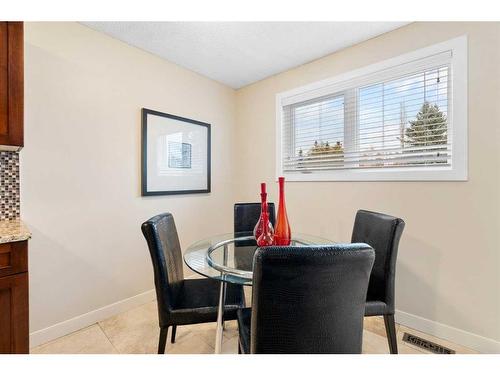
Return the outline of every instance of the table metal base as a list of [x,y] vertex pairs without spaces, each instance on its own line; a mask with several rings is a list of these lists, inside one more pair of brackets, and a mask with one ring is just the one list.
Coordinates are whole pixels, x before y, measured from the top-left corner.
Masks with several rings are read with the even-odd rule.
[[221,281],[220,284],[220,290],[218,310],[217,321],[216,335],[215,348],[215,354],[221,354],[222,348],[223,335],[224,317],[225,296],[226,294],[226,283]]

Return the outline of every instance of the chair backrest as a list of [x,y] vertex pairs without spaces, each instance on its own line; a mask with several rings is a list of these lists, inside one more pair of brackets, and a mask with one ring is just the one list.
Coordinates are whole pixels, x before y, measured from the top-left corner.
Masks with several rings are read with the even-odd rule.
[[166,320],[165,314],[167,314],[173,309],[179,290],[182,286],[184,278],[183,272],[182,255],[178,236],[173,216],[169,213],[164,213],[153,217],[142,224],[141,228],[148,245],[153,265],[156,291],[157,297],[160,325]]
[[373,249],[365,244],[340,244],[321,247],[269,247],[257,249],[254,259],[252,309],[250,349],[252,353],[361,353],[362,347],[363,321],[368,282],[375,255]]
[[[260,216],[261,207],[261,203],[236,203],[234,206],[234,232],[252,232]],[[269,219],[274,228],[275,222],[275,206],[273,202],[268,202]]]
[[368,296],[386,303],[389,309],[394,313],[394,295],[395,273],[397,254],[399,243],[405,224],[403,220],[392,216],[380,213],[363,210],[359,210],[356,215],[352,236],[352,242],[357,243],[361,242],[369,244],[375,251],[375,261],[371,275],[368,290]]

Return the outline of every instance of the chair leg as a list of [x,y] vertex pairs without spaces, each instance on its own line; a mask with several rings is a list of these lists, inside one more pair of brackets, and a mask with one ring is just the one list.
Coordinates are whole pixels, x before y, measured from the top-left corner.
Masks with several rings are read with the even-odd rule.
[[238,341],[238,354],[242,354],[241,347],[240,343]]
[[161,327],[159,339],[158,350],[158,354],[164,354],[165,352],[166,343],[168,331],[168,326],[166,327]]
[[392,314],[388,315],[384,315],[384,320],[386,331],[387,338],[389,346],[390,352],[392,354],[398,354],[397,342],[394,316],[395,315]]
[[177,326],[175,325],[173,325],[172,328],[171,339],[171,343],[175,343],[176,331]]

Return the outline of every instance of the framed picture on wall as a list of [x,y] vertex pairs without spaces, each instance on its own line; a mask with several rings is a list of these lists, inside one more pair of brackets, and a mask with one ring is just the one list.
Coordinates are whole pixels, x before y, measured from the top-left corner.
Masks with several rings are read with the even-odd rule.
[[211,126],[207,123],[174,115],[143,108],[142,117],[142,196],[205,193],[209,193],[211,188]]

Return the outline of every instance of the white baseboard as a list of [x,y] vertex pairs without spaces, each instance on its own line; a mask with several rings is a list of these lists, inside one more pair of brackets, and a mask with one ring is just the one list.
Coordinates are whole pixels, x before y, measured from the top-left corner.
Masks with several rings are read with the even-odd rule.
[[[30,347],[34,347],[53,340],[91,325],[115,315],[126,311],[152,301],[156,299],[155,289],[143,293],[78,316],[43,329],[30,333]],[[467,347],[482,353],[500,353],[500,342],[453,327],[402,311],[396,310],[395,318],[396,322],[414,329]],[[193,274],[188,278],[193,278]]]
[[137,295],[117,302],[75,317],[40,330],[30,333],[30,347],[35,347],[42,344],[63,336],[101,321],[115,315],[126,311],[152,301],[156,299],[155,289],[153,289]]
[[398,310],[396,310],[395,318],[396,322],[419,331],[459,344],[477,351],[481,353],[500,353],[500,342],[492,339],[471,333],[451,326]]

